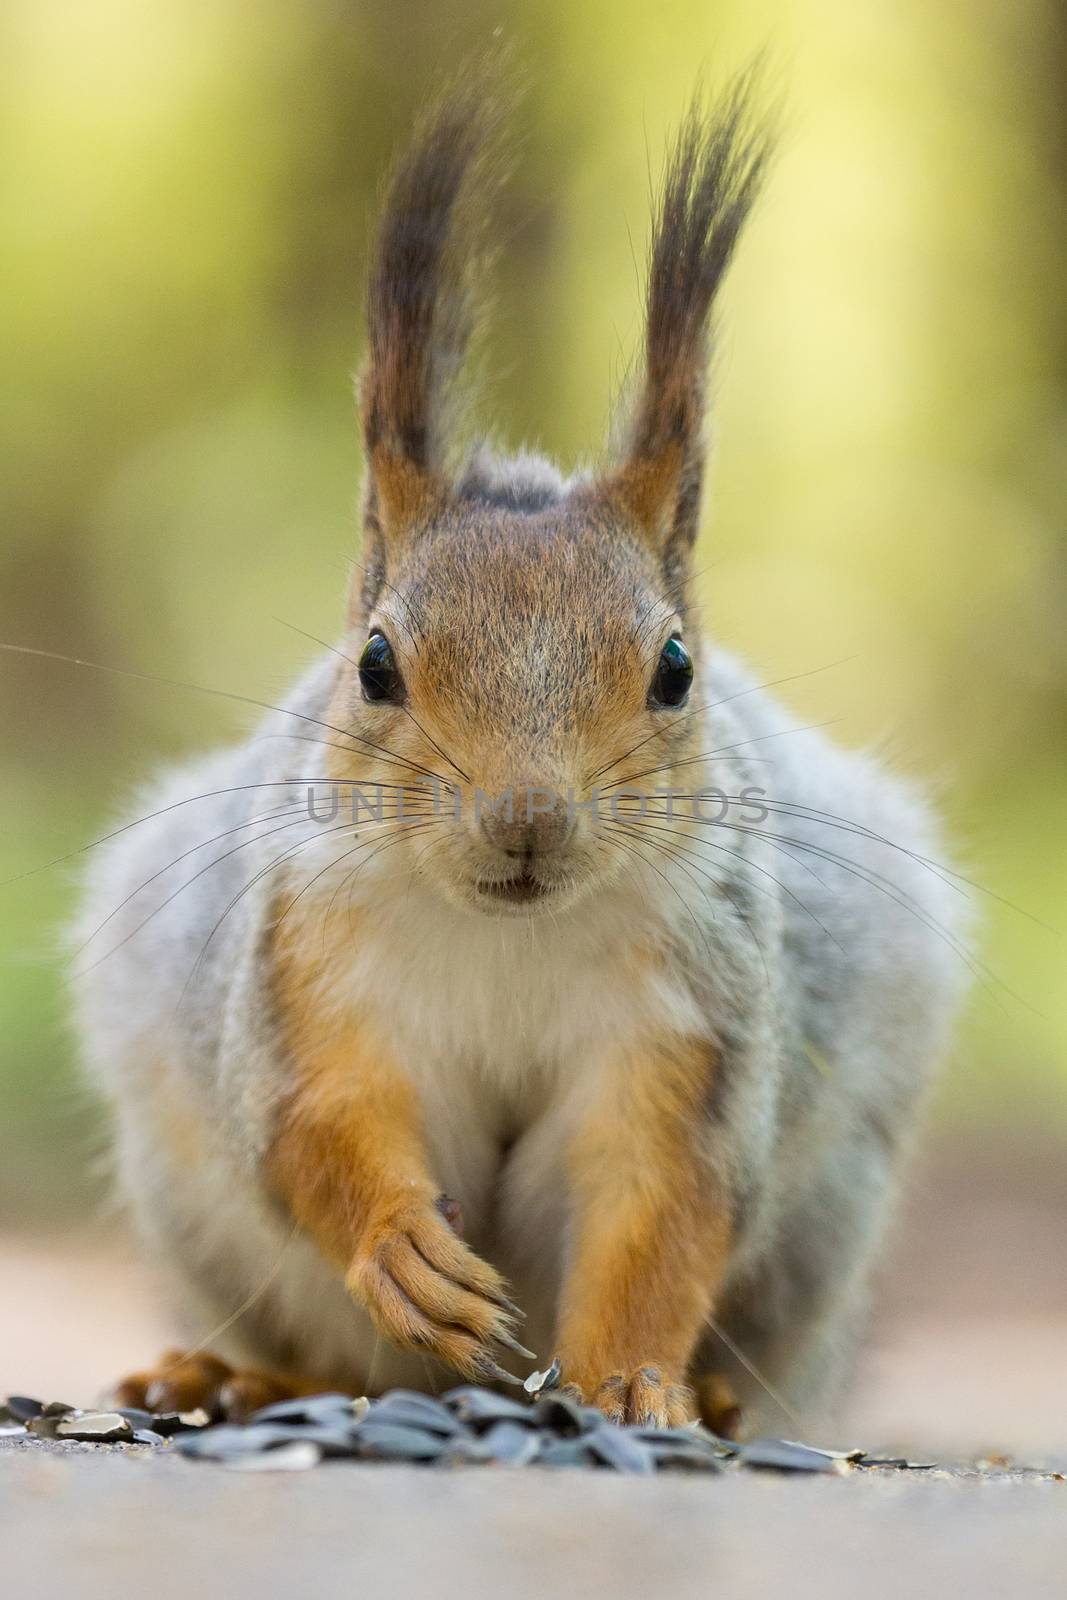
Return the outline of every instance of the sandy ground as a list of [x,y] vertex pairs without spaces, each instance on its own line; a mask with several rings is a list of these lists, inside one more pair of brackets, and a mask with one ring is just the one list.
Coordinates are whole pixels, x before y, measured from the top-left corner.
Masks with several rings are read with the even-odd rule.
[[[1032,1142],[991,1155],[989,1147],[933,1149],[917,1172],[878,1298],[864,1360],[848,1413],[824,1444],[899,1447],[927,1457],[1002,1454],[1033,1461],[1067,1453],[1067,1166],[1060,1150]],[[0,1389],[89,1404],[117,1374],[141,1367],[171,1342],[169,1326],[129,1243],[113,1236],[69,1233],[59,1237],[0,1236],[0,1281],[4,1285],[0,1329]]]
[[970,1600],[1029,1600],[1061,1592],[1067,1552],[1067,1483],[1005,1474],[926,1477],[883,1474],[798,1478],[751,1472],[712,1478],[629,1479],[605,1473],[460,1469],[449,1472],[338,1463],[301,1474],[244,1474],[155,1454],[147,1459],[97,1446],[0,1446],[0,1502],[9,1512],[2,1567],[6,1593],[102,1600],[137,1590],[161,1600],[284,1600],[304,1594],[319,1600],[481,1600],[504,1595],[510,1600],[643,1600],[647,1597],[818,1600],[966,1597]]
[[[471,1469],[444,1472],[334,1462],[307,1473],[240,1474],[165,1451],[0,1441],[0,1564],[4,1594],[106,1600],[137,1588],[165,1600],[286,1600],[305,1593],[319,1600],[474,1600],[505,1595],[511,1600],[638,1600],[728,1594],[736,1600],[901,1600],[968,1596],[968,1600],[1036,1600],[1061,1591],[1067,1560],[1067,1480],[991,1465],[978,1472],[868,1473],[812,1478],[750,1472],[710,1478],[629,1479],[605,1473]],[[913,1457],[944,1461],[978,1452],[1067,1467],[1067,1162],[1037,1141],[1022,1150],[937,1150],[918,1173],[883,1283],[851,1412],[822,1444],[900,1446]],[[90,1232],[59,1237],[0,1236],[0,1387],[85,1404],[118,1372],[140,1365],[168,1342],[169,1329],[128,1244]]]

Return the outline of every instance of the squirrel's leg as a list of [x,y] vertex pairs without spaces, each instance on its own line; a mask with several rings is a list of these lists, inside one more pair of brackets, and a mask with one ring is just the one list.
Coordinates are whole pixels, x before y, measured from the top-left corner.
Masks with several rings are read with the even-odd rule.
[[297,1375],[258,1368],[237,1368],[206,1352],[172,1350],[165,1353],[156,1367],[125,1377],[115,1388],[110,1399],[119,1406],[146,1408],[154,1412],[205,1410],[214,1419],[241,1421],[260,1408],[279,1401],[315,1393],[322,1385]]
[[458,1208],[443,1195],[430,1173],[416,1089],[375,1026],[316,1003],[314,986],[303,981],[299,966],[283,958],[274,988],[294,1077],[280,1112],[266,1166],[268,1180],[297,1220],[343,1273],[351,1294],[364,1305],[378,1329],[396,1344],[425,1353],[476,1380],[506,1377],[497,1363],[495,1345],[523,1352],[512,1333],[517,1308],[506,1298],[502,1277],[468,1248],[455,1229]]
[[716,1063],[714,1049],[704,1041],[667,1037],[615,1063],[606,1076],[602,1093],[590,1106],[570,1152],[575,1232],[561,1299],[558,1342],[565,1380],[614,1420],[667,1426],[688,1421],[696,1409],[685,1378],[725,1268],[731,1233],[729,1204],[707,1157],[704,1106]]

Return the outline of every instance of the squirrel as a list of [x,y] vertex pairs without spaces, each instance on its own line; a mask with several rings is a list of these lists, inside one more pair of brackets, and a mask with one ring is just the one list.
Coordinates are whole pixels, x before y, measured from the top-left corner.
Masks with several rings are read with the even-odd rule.
[[188,1339],[222,1324],[212,1352],[179,1348],[118,1387],[125,1402],[238,1416],[287,1394],[516,1381],[516,1364],[557,1354],[566,1389],[616,1421],[674,1427],[698,1415],[723,1434],[767,1430],[788,1417],[825,1419],[844,1393],[860,1340],[871,1277],[927,1082],[945,1047],[960,997],[963,922],[931,808],[918,789],[790,716],[753,674],[702,632],[693,564],[705,469],[706,378],[716,297],[771,156],[745,84],[690,111],[668,153],[649,255],[642,366],[615,454],[568,479],[535,454],[455,453],[450,400],[471,337],[491,221],[501,118],[494,96],[473,80],[435,101],[390,176],[373,252],[359,409],[366,462],[361,551],[344,632],[246,742],[165,775],[99,853],[85,889],[78,934],[93,941],[74,990],[87,1063],[113,1114],[116,1177]]

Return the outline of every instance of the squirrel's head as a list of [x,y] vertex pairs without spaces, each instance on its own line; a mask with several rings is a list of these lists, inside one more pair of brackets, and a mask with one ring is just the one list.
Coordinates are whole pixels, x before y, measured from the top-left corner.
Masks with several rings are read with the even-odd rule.
[[455,901],[493,913],[553,909],[633,868],[634,846],[617,796],[672,787],[672,774],[692,788],[700,757],[699,642],[690,577],[703,479],[705,377],[713,302],[757,186],[765,158],[765,141],[750,131],[745,86],[739,84],[716,117],[692,110],[669,160],[650,258],[643,376],[622,450],[614,462],[568,482],[537,458],[497,459],[484,450],[453,471],[447,463],[447,392],[467,346],[479,254],[475,207],[483,204],[495,114],[478,88],[451,96],[432,113],[393,175],[380,228],[369,290],[369,353],[359,390],[367,465],[363,558],[353,598],[350,634],[329,717],[345,739],[329,752],[331,775],[385,795],[380,855],[417,873]]

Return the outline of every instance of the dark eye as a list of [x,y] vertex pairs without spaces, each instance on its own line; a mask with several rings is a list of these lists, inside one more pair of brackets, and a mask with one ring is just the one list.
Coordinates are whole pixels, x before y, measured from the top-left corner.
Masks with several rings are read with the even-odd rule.
[[359,677],[364,696],[369,702],[397,702],[403,697],[403,682],[390,644],[382,634],[376,632],[370,636],[361,654],[358,665]]
[[675,707],[681,705],[687,697],[693,678],[693,663],[690,654],[680,639],[672,637],[664,645],[650,689],[650,703],[658,706]]

